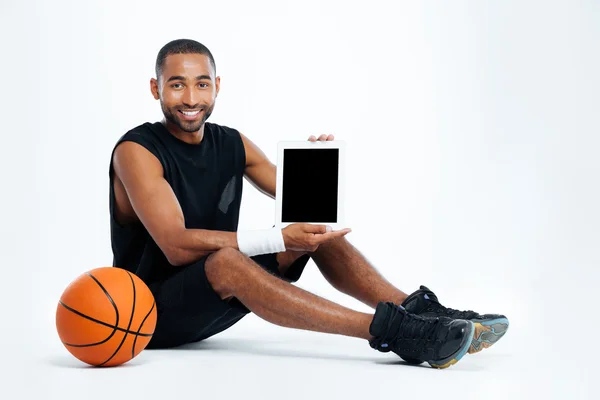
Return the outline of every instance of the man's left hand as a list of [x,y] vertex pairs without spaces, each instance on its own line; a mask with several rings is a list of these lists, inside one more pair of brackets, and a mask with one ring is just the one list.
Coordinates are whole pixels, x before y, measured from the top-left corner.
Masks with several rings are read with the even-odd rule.
[[334,135],[330,134],[331,135],[321,134],[318,139],[313,135],[310,136],[308,140],[312,142],[321,141],[333,141],[334,139]]

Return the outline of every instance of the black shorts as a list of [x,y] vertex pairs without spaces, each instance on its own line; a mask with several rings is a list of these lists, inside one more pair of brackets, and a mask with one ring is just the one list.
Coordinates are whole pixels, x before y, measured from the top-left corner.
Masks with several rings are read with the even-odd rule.
[[[158,314],[156,327],[152,338],[147,347],[148,349],[174,347],[189,343],[200,341],[221,332],[230,327],[250,312],[240,301],[233,297],[229,302],[222,300],[218,294],[214,291],[206,276],[205,269],[206,256],[200,260],[183,268],[165,281],[149,285],[156,301]],[[299,279],[310,257],[306,255],[302,256],[291,265],[284,276],[280,274],[276,254],[267,254],[250,257],[264,269],[274,275],[290,282],[294,282]]]

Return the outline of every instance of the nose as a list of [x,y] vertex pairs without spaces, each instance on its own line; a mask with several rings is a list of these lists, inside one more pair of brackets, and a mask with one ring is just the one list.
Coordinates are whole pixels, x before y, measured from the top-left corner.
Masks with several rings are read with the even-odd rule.
[[193,87],[190,87],[186,88],[183,94],[182,101],[185,106],[190,108],[194,108],[198,105],[200,98],[200,96],[198,92]]

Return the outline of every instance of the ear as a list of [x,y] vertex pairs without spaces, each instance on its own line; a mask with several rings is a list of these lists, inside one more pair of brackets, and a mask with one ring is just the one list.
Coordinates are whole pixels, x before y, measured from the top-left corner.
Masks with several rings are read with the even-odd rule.
[[154,78],[151,78],[150,83],[150,89],[152,94],[156,101],[160,99],[158,84],[158,81]]
[[217,97],[220,89],[220,78],[218,75],[215,79],[215,89],[216,87],[215,97]]

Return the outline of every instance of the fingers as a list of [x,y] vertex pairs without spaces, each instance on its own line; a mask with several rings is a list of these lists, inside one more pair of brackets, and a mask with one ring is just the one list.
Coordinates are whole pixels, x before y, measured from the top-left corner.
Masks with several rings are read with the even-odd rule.
[[307,232],[315,234],[323,234],[329,231],[326,225],[320,225],[306,224],[305,227],[305,232]]
[[310,224],[304,224],[303,223],[305,232],[316,234],[330,234],[328,233],[341,234],[339,233],[346,234],[352,231],[350,228],[345,228],[340,230],[334,231],[332,231],[330,227],[326,225]]
[[315,236],[315,240],[316,239],[318,244],[321,244],[330,240],[332,240],[347,235],[350,231],[351,233],[351,229],[348,228],[337,231],[334,231],[321,234],[322,235]]
[[317,137],[315,135],[311,135],[308,140],[312,142],[321,141],[331,141],[335,140],[334,135],[330,134],[329,135],[325,134],[321,134],[317,140]]

